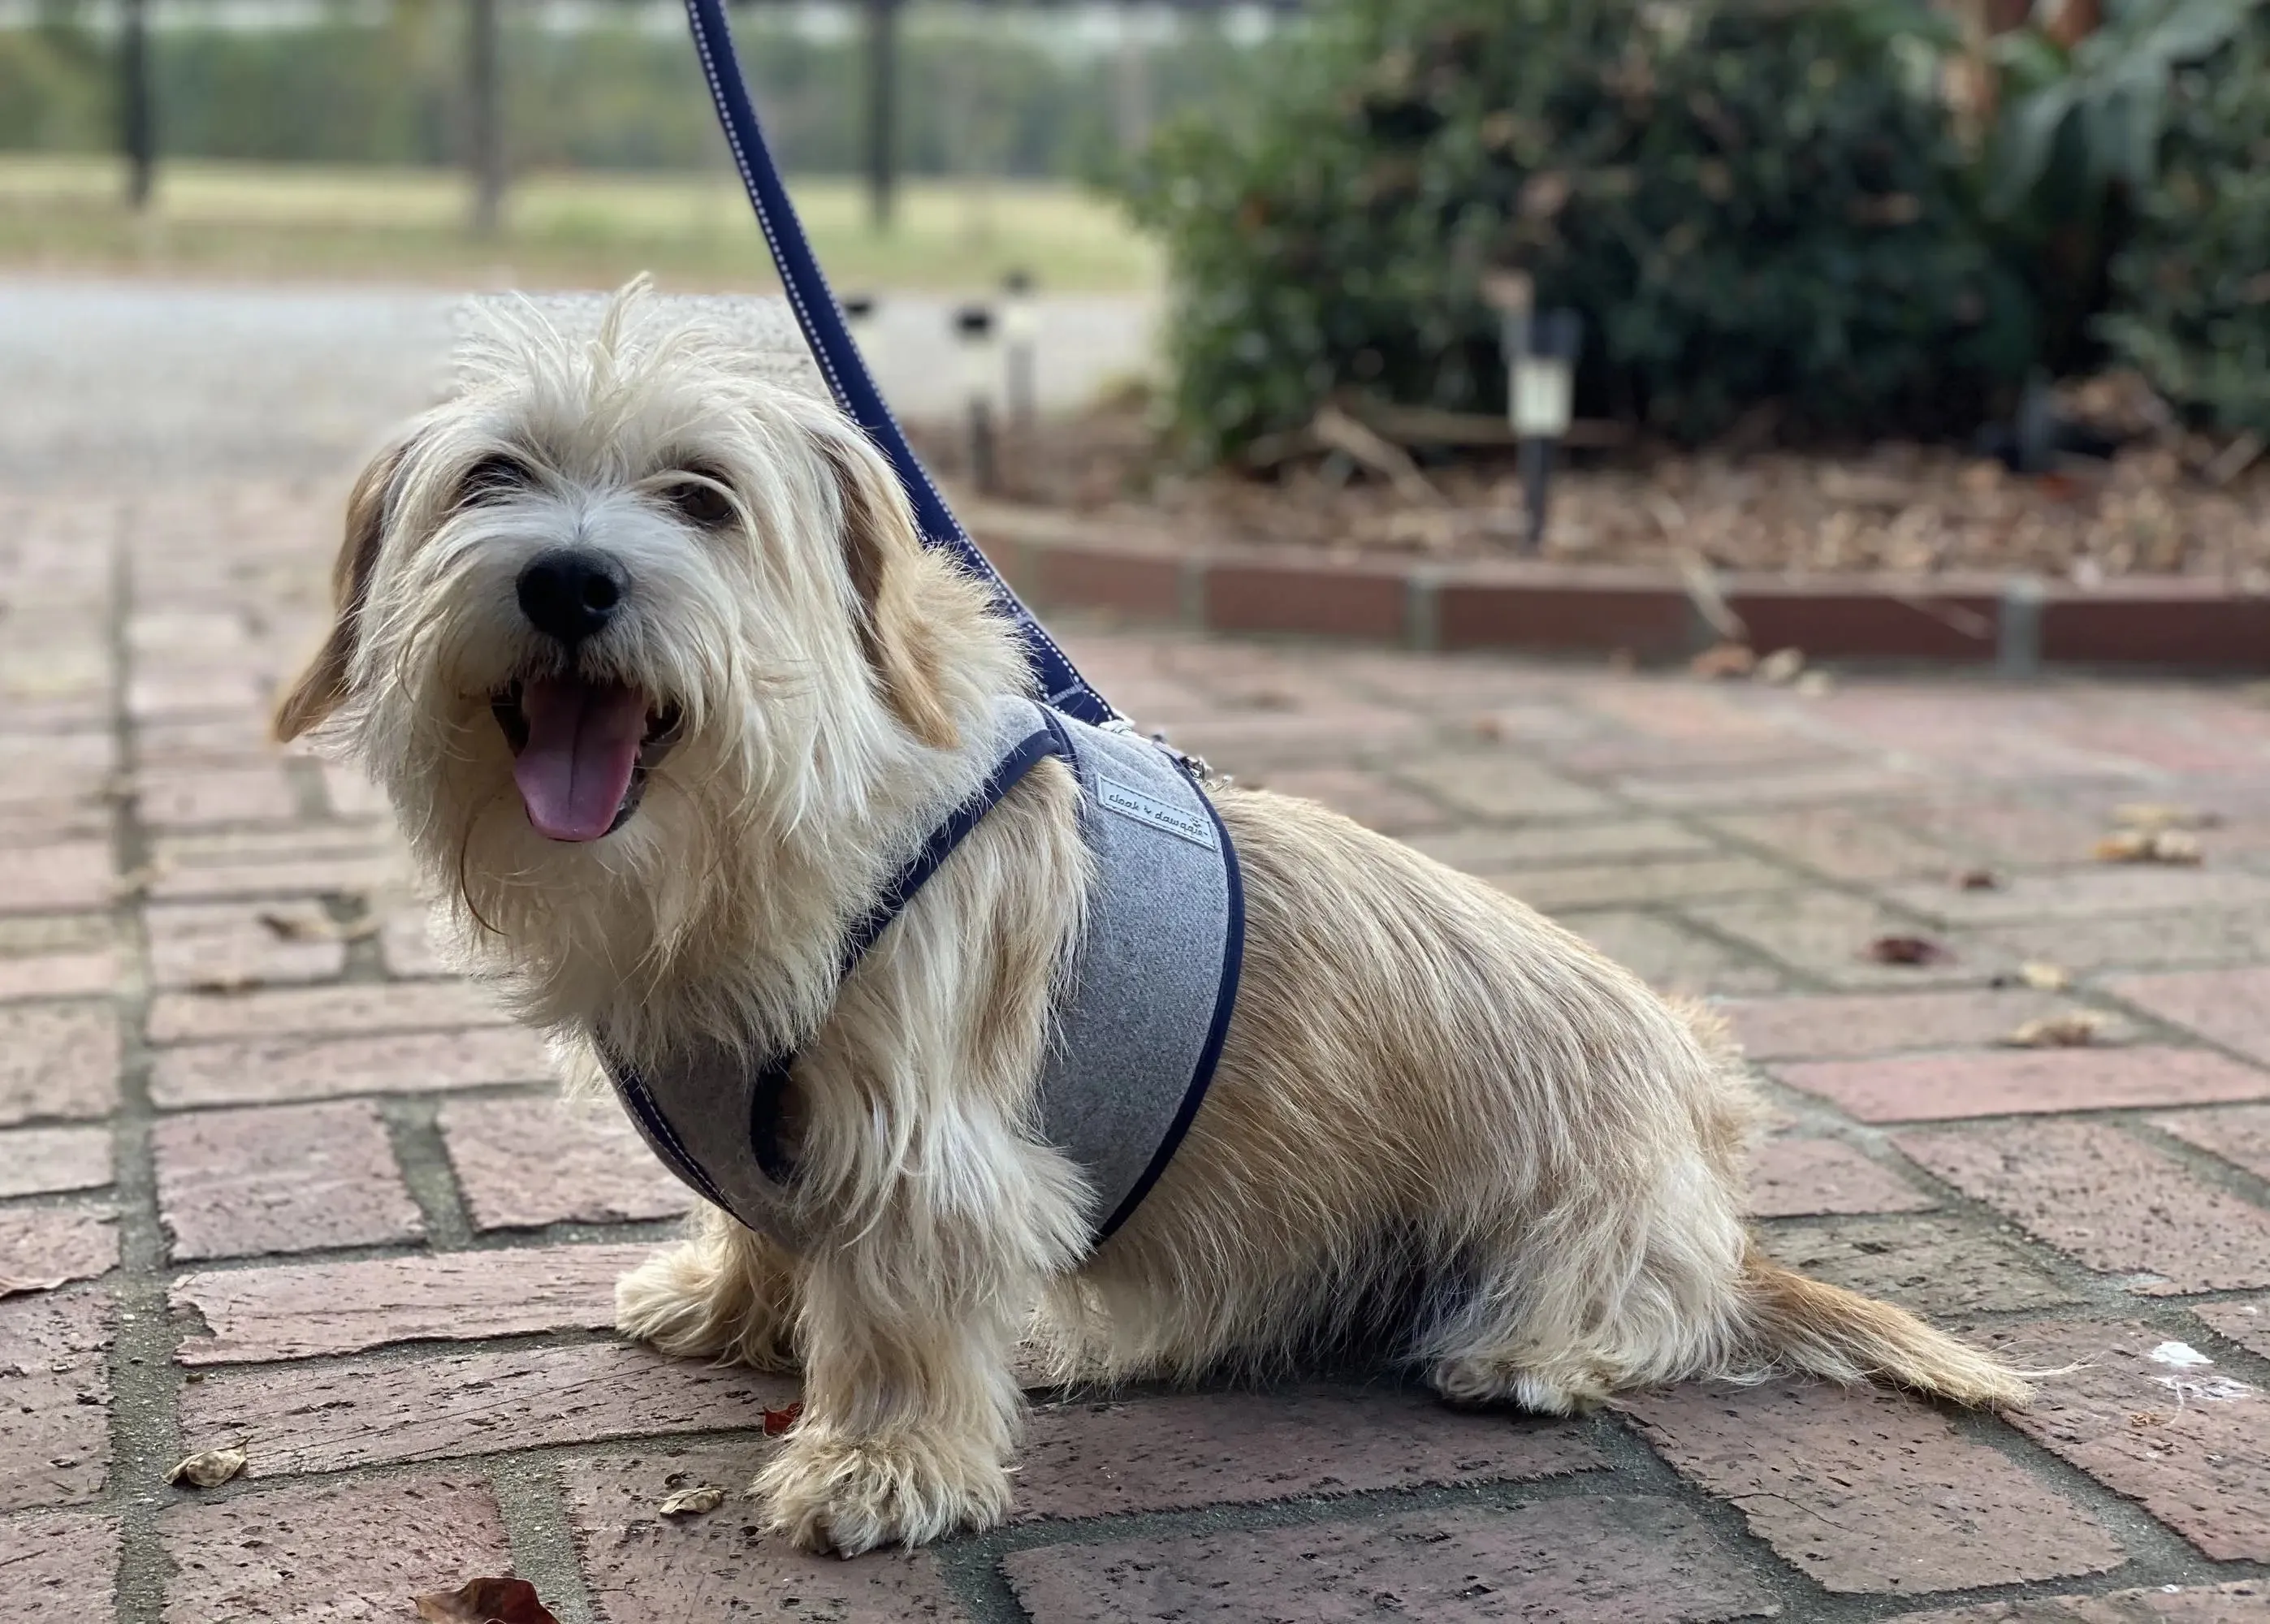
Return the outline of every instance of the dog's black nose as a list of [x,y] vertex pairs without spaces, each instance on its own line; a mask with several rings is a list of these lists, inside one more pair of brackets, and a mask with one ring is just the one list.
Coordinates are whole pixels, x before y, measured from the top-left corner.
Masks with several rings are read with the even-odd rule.
[[524,567],[516,583],[516,599],[528,619],[539,630],[572,646],[601,630],[618,609],[628,582],[619,567],[602,554],[580,549],[559,549],[541,553]]

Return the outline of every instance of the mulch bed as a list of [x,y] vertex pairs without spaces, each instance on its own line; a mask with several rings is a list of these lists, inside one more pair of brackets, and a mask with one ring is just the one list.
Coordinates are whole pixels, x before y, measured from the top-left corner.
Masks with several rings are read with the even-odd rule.
[[[2069,415],[2127,441],[2111,458],[2064,457],[2054,472],[2026,477],[1959,449],[1888,442],[1847,455],[1725,447],[1689,453],[1654,448],[1580,457],[1555,478],[1552,525],[1541,556],[1554,561],[1685,567],[1764,573],[2023,571],[2088,587],[2119,576],[2177,575],[2214,580],[2245,593],[2270,593],[2270,460],[2255,442],[2217,441],[2177,429],[2132,379],[2108,378],[2065,392]],[[1459,560],[1521,556],[1524,529],[1521,487],[1510,455],[1476,452],[1422,470],[1431,497],[1328,454],[1287,460],[1269,472],[1179,471],[1160,448],[1139,400],[1122,400],[1072,419],[1048,422],[1003,449],[1003,499],[1166,530],[1183,540]],[[916,435],[924,456],[949,478],[963,471],[961,437],[934,426]]]

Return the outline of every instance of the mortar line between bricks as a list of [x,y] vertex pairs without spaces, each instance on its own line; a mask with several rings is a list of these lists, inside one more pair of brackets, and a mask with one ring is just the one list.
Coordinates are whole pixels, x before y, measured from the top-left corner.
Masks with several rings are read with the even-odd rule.
[[[122,892],[115,907],[123,955],[133,967],[128,988],[115,999],[122,1042],[115,1170],[121,1264],[113,1295],[117,1317],[110,1363],[110,1499],[121,1524],[116,1605],[119,1624],[158,1624],[168,1564],[158,1534],[157,1514],[171,1495],[162,1479],[179,1454],[178,1372],[172,1361],[174,1340],[162,1280],[167,1250],[159,1210],[151,1132],[154,1116],[148,1092],[149,1053],[143,1036],[149,1002],[150,961],[138,888]],[[113,734],[122,773],[138,768],[137,731],[130,706],[133,674],[129,631],[133,612],[132,508],[122,506],[113,553],[110,650],[114,687]],[[142,872],[152,849],[134,797],[121,797],[114,809],[114,861],[120,874]]]
[[567,1504],[556,1469],[548,1460],[522,1461],[508,1458],[493,1461],[486,1473],[505,1525],[516,1576],[531,1583],[559,1624],[594,1624],[595,1610],[583,1579]]
[[438,1125],[439,1101],[428,1096],[396,1096],[382,1099],[378,1108],[388,1133],[390,1151],[404,1184],[419,1212],[424,1241],[419,1250],[427,1256],[469,1249],[475,1230]]
[[419,1242],[387,1242],[324,1248],[283,1253],[234,1254],[222,1257],[183,1259],[168,1263],[161,1272],[168,1285],[193,1276],[243,1273],[285,1267],[313,1267],[375,1262],[613,1244],[664,1244],[682,1238],[683,1218],[676,1217],[607,1224],[566,1222],[520,1229],[471,1232],[463,1242],[434,1249]]

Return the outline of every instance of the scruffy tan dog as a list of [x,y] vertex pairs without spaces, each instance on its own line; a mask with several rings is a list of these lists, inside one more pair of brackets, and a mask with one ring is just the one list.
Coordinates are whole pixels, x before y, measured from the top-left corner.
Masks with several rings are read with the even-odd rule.
[[1743,1161],[1756,1107],[1721,1035],[1519,902],[1308,802],[1217,785],[1214,800],[1242,858],[1248,919],[1242,993],[1212,1090],[1164,1176],[1118,1234],[1091,1252],[1092,1198],[1077,1170],[1030,1128],[1033,1094],[1089,879],[1072,777],[1053,760],[1031,771],[839,987],[839,945],[908,849],[981,780],[988,703],[1027,683],[1020,655],[979,587],[919,543],[887,463],[834,410],[756,378],[730,345],[630,294],[593,342],[568,342],[533,315],[503,322],[457,397],[414,422],[360,481],[337,570],[338,625],[277,719],[285,738],[323,723],[375,771],[478,956],[590,1078],[598,1035],[633,1064],[661,1066],[694,1042],[736,1044],[754,1064],[802,1043],[790,1117],[797,1170],[778,1194],[793,1253],[714,1211],[619,1287],[619,1327],[667,1352],[804,1369],[804,1416],[756,1479],[775,1525],[801,1544],[850,1554],[1002,1519],[1020,1405],[1009,1360],[1035,1307],[1066,1368],[1117,1377],[1278,1368],[1321,1345],[1385,1328],[1350,1321],[1403,1303],[1392,1343],[1446,1398],[1566,1413],[1638,1384],[1800,1370],[1849,1383],[1873,1376],[1977,1405],[2022,1402],[2015,1375],[1895,1309],[1784,1272],[1745,1235]]

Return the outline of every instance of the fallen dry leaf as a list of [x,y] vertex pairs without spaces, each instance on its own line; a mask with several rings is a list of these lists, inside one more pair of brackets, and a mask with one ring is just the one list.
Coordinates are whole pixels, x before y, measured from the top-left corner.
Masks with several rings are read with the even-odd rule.
[[2222,820],[2218,814],[2174,804],[2149,803],[2130,803],[2115,807],[2111,820],[2120,828],[2144,831],[2169,829],[2196,830],[2218,827]]
[[1863,949],[1862,956],[1874,962],[1893,965],[1921,966],[1951,961],[1955,956],[1951,950],[1929,938],[1917,936],[1891,935],[1875,938]]
[[1699,679],[1715,679],[1749,676],[1757,669],[1758,658],[1752,649],[1738,642],[1725,641],[1713,646],[1695,656],[1689,663],[1689,672]]
[[2092,854],[2099,862],[2196,865],[2203,860],[2199,842],[2191,834],[2170,828],[2143,829],[2125,829],[2099,841]]
[[763,1410],[762,1420],[764,1434],[768,1437],[780,1435],[785,1433],[796,1423],[801,1413],[801,1402],[794,1402],[781,1409],[776,1410],[768,1407]]
[[1985,869],[1972,869],[1962,871],[1955,878],[1956,888],[1965,891],[1995,890],[2000,888],[2001,879],[1992,871]]
[[671,1517],[698,1515],[716,1509],[726,1499],[726,1491],[716,1487],[706,1485],[678,1492],[669,1496],[659,1508],[660,1515]]
[[2028,1048],[2086,1047],[2094,1044],[2108,1023],[2107,1016],[2094,1011],[2067,1011],[2025,1022],[1999,1041],[2005,1046]]
[[0,1275],[0,1299],[16,1294],[45,1291],[54,1289],[64,1284],[66,1277],[18,1277]]
[[256,989],[265,984],[262,977],[252,973],[240,970],[204,974],[192,978],[187,984],[189,990],[204,993],[237,994]]
[[484,1577],[471,1580],[456,1591],[428,1593],[412,1598],[419,1619],[430,1624],[559,1624],[555,1615],[543,1605],[531,1583],[516,1578]]
[[2045,991],[2064,991],[2072,986],[2072,975],[2063,967],[2044,961],[2030,961],[2021,965],[2018,974],[2022,983],[2030,989]]
[[169,865],[160,862],[153,861],[129,870],[117,876],[111,881],[110,889],[114,900],[122,901],[137,900],[145,895],[152,886],[167,871]]
[[1772,651],[1756,663],[1754,675],[1757,680],[1774,686],[1785,686],[1794,683],[1804,672],[1807,665],[1803,651],[1792,646]]
[[263,911],[256,916],[260,923],[279,939],[290,941],[327,941],[354,942],[377,936],[382,930],[381,922],[367,917],[345,924],[319,915],[294,916]]
[[243,1451],[234,1450],[200,1451],[181,1461],[165,1474],[167,1484],[185,1484],[200,1488],[211,1488],[225,1484],[242,1472],[249,1460]]

